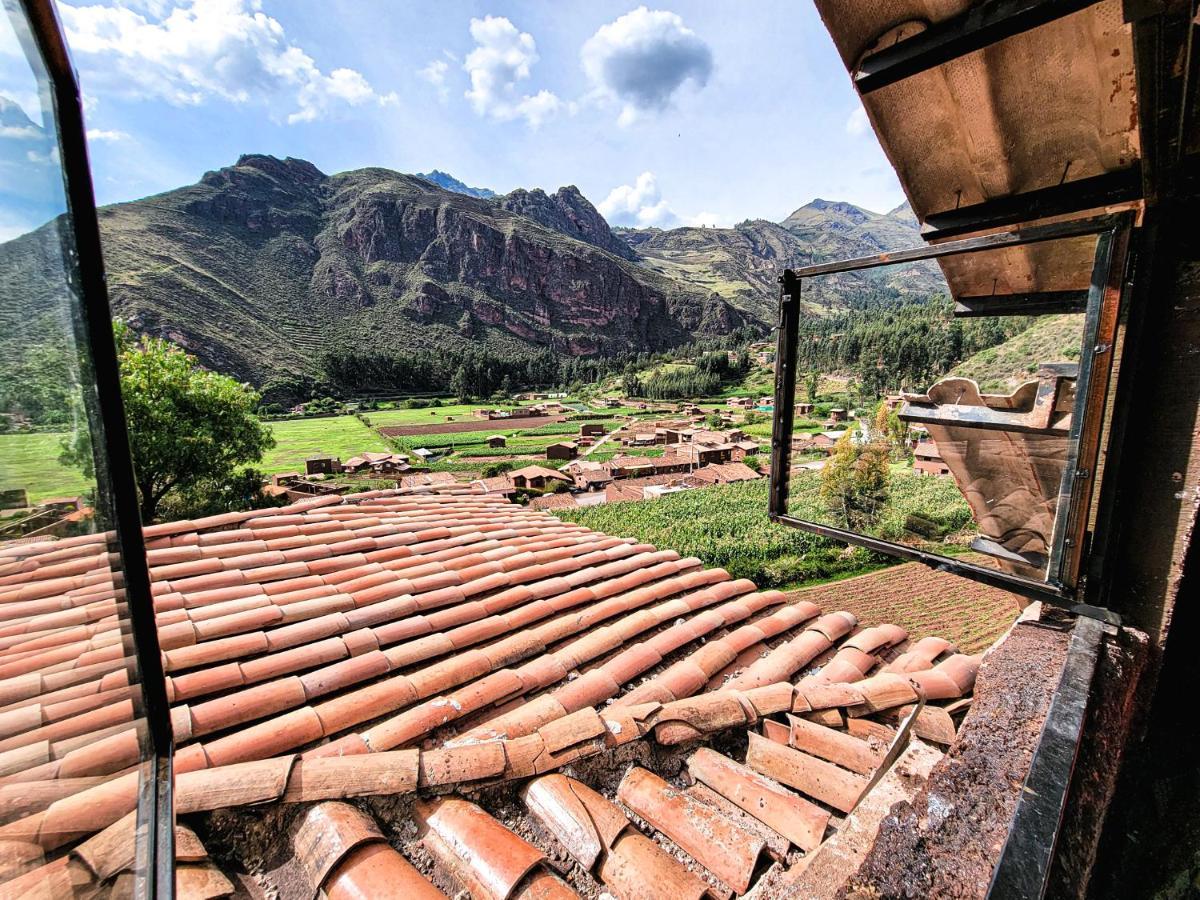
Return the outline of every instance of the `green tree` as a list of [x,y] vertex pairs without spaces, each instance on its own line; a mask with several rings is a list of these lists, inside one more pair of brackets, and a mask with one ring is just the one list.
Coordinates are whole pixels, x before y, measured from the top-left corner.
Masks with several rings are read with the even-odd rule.
[[[165,498],[174,491],[181,500],[203,488],[229,498],[244,498],[247,492],[244,465],[260,460],[264,452],[275,444],[270,430],[254,415],[260,400],[259,395],[234,379],[202,368],[195,358],[168,341],[155,338],[135,339],[120,322],[115,325],[121,374],[121,386],[143,522],[155,519]],[[85,458],[71,459],[78,466],[90,461],[90,447]],[[64,458],[84,455],[65,447]]]
[[461,365],[456,369],[450,381],[450,391],[460,403],[467,403],[472,399],[470,391],[468,387],[468,375],[465,366]]
[[855,429],[850,429],[844,433],[835,446],[834,451],[821,473],[820,499],[842,526],[858,531],[867,531],[875,524],[887,500],[888,494],[890,449],[887,440],[878,440],[872,435],[868,440],[855,441]]
[[810,403],[815,403],[819,386],[819,373],[815,371],[809,371],[806,377],[806,394]]

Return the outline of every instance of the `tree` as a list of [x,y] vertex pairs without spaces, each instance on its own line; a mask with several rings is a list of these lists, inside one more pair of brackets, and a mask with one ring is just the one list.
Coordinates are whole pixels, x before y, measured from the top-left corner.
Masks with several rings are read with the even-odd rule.
[[471,397],[467,382],[468,378],[466,369],[464,365],[460,365],[456,370],[451,378],[449,386],[451,393],[462,403],[466,403],[470,401]]
[[868,440],[855,442],[855,430],[847,430],[838,441],[830,458],[822,470],[820,496],[827,508],[844,526],[857,531],[867,531],[876,521],[888,498],[889,468],[889,445],[886,439],[878,440],[872,435]]
[[[115,326],[121,375],[121,386],[143,522],[154,520],[165,497],[175,491],[182,499],[204,487],[217,494],[238,499],[247,493],[243,465],[257,461],[275,443],[270,431],[254,414],[261,398],[253,390],[231,378],[202,368],[194,357],[166,340],[145,337],[137,341],[119,321]],[[83,465],[84,459],[74,459],[75,464]],[[70,448],[64,448],[64,456],[70,455]]]
[[815,371],[809,371],[806,377],[806,391],[809,403],[815,403],[819,386],[819,373]]

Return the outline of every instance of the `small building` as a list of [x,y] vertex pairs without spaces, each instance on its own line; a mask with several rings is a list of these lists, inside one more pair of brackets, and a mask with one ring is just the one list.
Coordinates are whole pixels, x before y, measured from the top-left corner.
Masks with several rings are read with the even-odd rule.
[[22,487],[11,488],[0,491],[0,509],[23,509],[28,507],[29,503],[27,489]]
[[575,508],[579,505],[574,496],[568,493],[551,493],[531,499],[528,505],[530,509],[545,510]]
[[841,408],[832,408],[829,412],[829,421],[837,423],[847,421],[848,417],[847,409]]
[[736,462],[744,460],[746,456],[757,454],[760,449],[759,444],[753,441],[744,440],[733,443],[734,448],[731,455],[731,459]]
[[603,465],[614,479],[621,479],[636,476],[654,474],[656,461],[648,457],[632,456],[616,456]]
[[656,442],[656,435],[652,432],[644,432],[640,433],[636,433],[626,442],[630,446],[653,446]]
[[489,448],[501,448],[506,447],[506,437],[502,435],[493,435],[486,438],[486,443]]
[[480,479],[471,482],[471,487],[476,487],[488,494],[501,494],[509,498],[516,492],[516,487],[509,475],[503,474],[498,476]]
[[934,440],[930,439],[919,442],[914,449],[914,459],[913,468],[914,474],[925,476],[931,475],[936,476],[951,476],[951,470],[942,458]]
[[565,441],[549,445],[546,449],[546,458],[557,460],[570,460],[575,458],[578,454],[579,444],[574,441]]
[[370,464],[364,456],[354,456],[345,461],[342,465],[343,472],[353,474],[357,474],[368,469]]
[[558,482],[567,484],[571,484],[571,479],[562,473],[537,465],[531,465],[508,473],[508,477],[515,488],[524,489],[544,490]]
[[578,459],[563,467],[561,471],[570,476],[574,481],[576,487],[585,490],[589,490],[602,487],[613,480],[611,472],[600,463],[582,459]]
[[580,436],[598,436],[606,434],[606,429],[604,423],[584,423],[580,425]]
[[414,455],[427,462],[435,458],[437,453],[427,448],[418,448],[412,451]]
[[726,404],[728,408],[737,408],[746,409],[753,408],[755,401],[751,398],[734,397],[727,399]]
[[847,431],[830,431],[820,432],[813,434],[810,440],[810,448],[815,449],[822,450],[826,452],[831,452],[839,440]]
[[316,455],[305,459],[305,471],[307,475],[330,475],[340,473],[342,469],[340,458],[330,455]]
[[735,445],[728,443],[711,445],[693,445],[695,461],[701,465],[731,462]]
[[453,474],[448,472],[428,472],[423,473],[404,475],[398,481],[398,487],[403,488],[412,488],[442,486],[457,483]]
[[299,472],[288,472],[286,473],[279,473],[271,476],[270,483],[272,487],[285,487],[301,480],[301,476]]
[[811,415],[814,410],[814,404],[807,402],[800,402],[795,404],[794,409],[796,415]]

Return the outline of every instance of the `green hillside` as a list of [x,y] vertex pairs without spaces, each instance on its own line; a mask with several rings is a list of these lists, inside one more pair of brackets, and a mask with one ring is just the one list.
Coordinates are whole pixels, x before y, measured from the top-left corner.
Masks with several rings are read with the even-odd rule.
[[[377,352],[424,350],[463,352],[482,348],[498,356],[523,357],[542,348],[568,357],[657,350],[738,328],[743,318],[719,297],[673,281],[599,246],[606,243],[632,256],[590,204],[574,189],[491,200],[452,192],[418,178],[375,167],[328,177],[305,161],[250,155],[228,168],[206,174],[197,184],[99,212],[113,308],[141,331],[167,337],[196,354],[204,364],[260,385],[271,377],[318,373],[322,355],[332,349]],[[27,345],[39,338],[29,327],[31,305],[48,304],[45,251],[48,227],[0,246],[0,294],[15,300],[0,307],[0,335]],[[542,223],[575,223],[571,235]]]
[[984,350],[969,357],[954,367],[950,374],[976,380],[983,391],[1007,393],[1034,376],[1040,364],[1056,362],[1078,362],[1083,323],[1083,314],[1065,314],[1036,318],[1030,327],[1001,344]]

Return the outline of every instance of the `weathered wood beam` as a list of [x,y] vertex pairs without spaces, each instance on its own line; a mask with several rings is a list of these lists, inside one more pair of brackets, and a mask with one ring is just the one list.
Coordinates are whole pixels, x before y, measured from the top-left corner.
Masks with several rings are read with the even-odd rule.
[[957,297],[954,312],[956,318],[995,316],[1030,315],[1034,316],[1067,313],[1077,313],[1085,311],[1088,299],[1088,290],[1054,291],[1018,294],[979,295]]
[[855,85],[863,95],[986,47],[1012,36],[1031,30],[1095,4],[1098,0],[992,0],[987,3],[977,4],[962,14],[932,25],[920,33],[885,48],[863,60],[854,75]]

